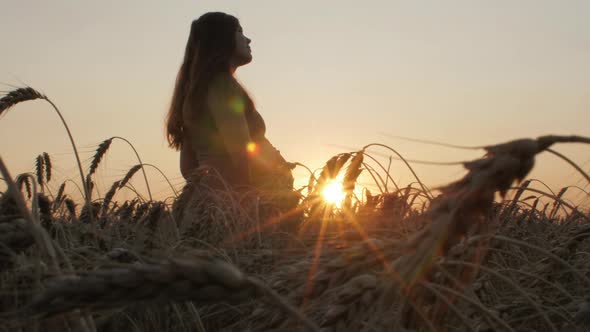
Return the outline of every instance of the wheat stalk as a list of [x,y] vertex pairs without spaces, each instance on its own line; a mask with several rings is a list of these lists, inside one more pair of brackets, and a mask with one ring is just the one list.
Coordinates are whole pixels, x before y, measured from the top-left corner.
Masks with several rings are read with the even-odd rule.
[[554,203],[552,209],[550,213],[550,218],[553,219],[558,211],[560,206],[560,201],[561,201],[563,196],[566,192],[568,188],[569,187],[563,187],[558,193],[556,197],[558,198],[558,200],[554,200]]
[[391,151],[397,155],[405,164],[421,186],[424,192],[432,198],[433,197],[431,192],[430,191],[423,183],[417,175],[407,160],[398,152],[392,148],[386,145],[377,143],[373,143],[363,147],[363,152],[367,149],[372,146],[379,146],[387,149]]
[[119,139],[125,141],[132,149],[138,160],[140,167],[141,167],[144,179],[150,200],[153,200],[149,183],[145,170],[143,165],[144,165],[137,151],[133,145],[130,141],[122,137],[118,136],[114,136],[113,139]]
[[[552,199],[555,203],[559,203],[562,208],[566,207],[570,209],[574,213],[581,218],[590,223],[590,216],[586,215],[574,206],[570,204],[556,195],[532,188],[523,188],[524,191],[528,191],[540,194]],[[510,187],[509,190],[518,190],[523,187]],[[545,211],[547,209],[550,203],[548,202],[545,207]]]
[[[4,177],[7,184],[9,192],[11,193],[21,213],[27,222],[27,226],[32,234],[39,248],[44,248],[51,259],[53,268],[56,272],[60,271],[55,249],[48,235],[40,225],[39,218],[35,218],[28,209],[23,197],[16,184],[13,180],[8,169],[5,165],[1,157],[0,158],[0,173]],[[36,203],[36,189],[33,196],[33,209],[37,210]]]
[[108,208],[108,206],[112,200],[116,192],[120,187],[120,182],[122,181],[115,181],[112,185],[108,192],[105,195],[102,208],[103,210],[103,214]]
[[[92,198],[92,194],[94,189],[94,183],[91,177],[87,175],[85,183],[86,185],[88,198],[90,199]],[[88,205],[87,203],[86,205]]]
[[77,163],[80,175],[81,182],[84,186],[85,198],[87,204],[90,204],[91,200],[87,185],[84,176],[81,162],[73,136],[63,116],[57,107],[49,98],[30,87],[16,89],[10,92],[5,96],[0,99],[0,116],[11,107],[21,102],[38,99],[43,99],[49,103],[60,118],[65,128],[71,143]]
[[142,166],[139,164],[138,164],[129,169],[128,171],[121,181],[120,180],[119,188],[124,188],[125,186],[133,176]]
[[152,164],[151,164],[146,163],[141,165],[143,166],[142,168],[146,166],[149,166],[153,168],[161,174],[162,176],[166,181],[172,190],[175,196],[178,197],[178,193],[177,191],[172,184],[169,179],[166,175],[161,169],[156,166]]
[[476,160],[465,164],[469,172],[461,179],[441,189],[445,196],[433,205],[429,212],[433,220],[432,225],[424,231],[417,234],[410,242],[410,247],[415,248],[416,254],[404,257],[397,262],[396,267],[409,287],[429,272],[429,268],[437,257],[444,256],[450,247],[465,235],[475,220],[480,219],[484,212],[490,208],[497,190],[504,196],[513,181],[522,180],[534,166],[534,156],[561,139],[546,136],[536,140],[530,139],[517,140],[502,144],[486,147],[487,154],[485,158]]
[[63,182],[58,189],[58,190],[54,203],[54,209],[58,208],[61,204],[64,198],[64,194],[65,190],[66,182]]
[[6,254],[8,249],[17,252],[27,248],[35,242],[33,237],[31,235],[26,226],[26,221],[21,218],[16,218],[6,222],[0,222],[0,257],[2,254]]
[[[554,143],[563,142],[584,142],[589,143],[590,139],[580,137],[544,136],[537,139],[527,139],[517,140],[502,144],[486,147],[487,154],[486,158],[477,160],[464,165],[470,171],[464,178],[444,188],[443,193],[447,194],[447,199],[438,204],[438,216],[440,216],[440,207],[445,207],[448,218],[446,222],[441,222],[457,233],[450,236],[462,235],[469,227],[469,221],[464,218],[459,218],[457,212],[460,208],[462,214],[480,213],[488,209],[493,200],[493,193],[498,190],[504,196],[513,181],[520,181],[533,168],[535,155],[545,150]],[[447,249],[450,243],[446,243],[442,247]],[[452,227],[452,223],[458,223]]]
[[528,180],[522,183],[522,184],[515,194],[511,204],[506,210],[506,214],[505,212],[504,215],[506,218],[507,216],[512,214],[514,211],[519,201],[519,199],[522,195],[527,187],[530,185],[531,181],[532,180]]
[[[487,151],[486,157],[464,164],[469,173],[461,179],[441,189],[443,196],[433,202],[427,214],[432,221],[431,225],[408,241],[405,254],[396,259],[392,267],[387,269],[395,279],[397,284],[407,295],[421,297],[414,286],[432,277],[431,273],[439,258],[447,256],[449,250],[468,234],[482,232],[485,213],[492,208],[495,192],[499,192],[503,197],[510,188],[513,182],[522,180],[534,166],[534,157],[556,143],[563,142],[573,142],[590,143],[590,138],[575,136],[543,136],[536,139],[522,139],[483,148]],[[381,299],[381,307],[387,309],[397,286],[393,285],[384,293]],[[467,284],[472,280],[462,280]],[[545,316],[547,323],[553,327]],[[470,278],[476,277],[473,272]]]
[[69,198],[65,198],[65,195],[64,197],[64,202],[66,206],[67,209],[72,217],[76,218],[76,206],[75,202],[71,199]]
[[[387,192],[388,190],[388,185],[389,181],[391,181],[395,188],[395,189],[399,191],[400,189],[398,185],[392,177],[389,170],[390,166],[389,165],[387,169],[375,158],[370,154],[363,150],[363,154],[374,162],[385,172],[385,177],[386,175],[385,181],[382,180],[384,190],[380,191],[383,192],[383,191]],[[393,158],[390,155],[389,157],[390,163]],[[402,160],[398,158],[397,158],[396,160]],[[406,159],[406,161],[408,161],[409,162],[410,161]]]
[[351,207],[351,201],[357,178],[361,174],[362,170],[361,167],[363,163],[364,158],[363,157],[364,153],[361,149],[361,151],[357,152],[350,162],[343,179],[343,191],[347,194],[343,203],[343,207],[349,211]]
[[145,170],[143,166],[144,165],[137,151],[133,145],[130,141],[122,137],[118,136],[114,136],[107,139],[100,143],[93,157],[89,171],[88,175],[94,174],[100,162],[108,150],[111,144],[114,139],[118,139],[123,141],[127,143],[132,149],[137,159],[142,170],[143,175],[150,200],[153,200],[149,183]]
[[343,153],[345,154],[340,154],[333,157],[328,160],[322,170],[316,182],[313,195],[319,195],[325,186],[326,182],[336,177],[343,166],[348,160],[352,155],[349,153]]

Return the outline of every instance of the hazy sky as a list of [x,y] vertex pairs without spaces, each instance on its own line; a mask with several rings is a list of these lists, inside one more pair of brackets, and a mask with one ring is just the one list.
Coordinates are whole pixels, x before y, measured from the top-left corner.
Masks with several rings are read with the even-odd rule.
[[[87,166],[97,143],[116,134],[132,141],[145,161],[159,166],[177,185],[183,182],[178,170],[178,154],[167,147],[162,124],[188,36],[191,21],[207,11],[225,11],[239,17],[246,35],[252,39],[253,63],[238,70],[237,75],[251,94],[267,124],[269,138],[288,160],[301,162],[313,168],[321,166],[330,156],[376,142],[388,144],[408,158],[439,161],[462,160],[478,157],[482,152],[468,152],[395,140],[382,134],[399,135],[469,145],[493,144],[516,138],[553,134],[589,135],[590,111],[590,1],[470,1],[204,1],[46,1],[2,0],[0,19],[0,82],[4,91],[27,84],[45,93],[61,108],[80,147]],[[56,115],[43,102],[31,102],[17,106],[0,119],[0,154],[15,174],[33,169],[35,156],[44,151],[53,156],[58,176],[76,178],[77,174],[69,143]],[[571,184],[586,185],[570,167],[550,156],[541,156],[533,176],[547,181],[552,187]],[[136,162],[129,148],[117,141],[98,175],[106,187],[119,178]],[[461,176],[461,167],[417,166],[416,170],[426,183],[435,187]],[[562,152],[590,170],[590,146],[557,146]],[[392,163],[392,175],[404,185],[413,181],[408,171],[399,163]],[[170,195],[157,172],[148,173],[160,196]]]

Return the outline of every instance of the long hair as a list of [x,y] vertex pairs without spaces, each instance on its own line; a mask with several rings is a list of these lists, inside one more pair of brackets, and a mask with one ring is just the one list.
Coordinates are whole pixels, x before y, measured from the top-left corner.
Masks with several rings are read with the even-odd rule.
[[235,49],[235,33],[239,26],[239,20],[233,16],[220,12],[208,12],[192,22],[183,62],[177,75],[176,82],[166,120],[166,134],[169,146],[177,150],[181,148],[183,140],[183,122],[182,111],[186,98],[190,97],[197,112],[204,107],[209,84],[213,78],[221,75],[225,76],[237,84],[244,93],[250,104],[251,100],[248,95],[232,75],[230,69],[230,62]]

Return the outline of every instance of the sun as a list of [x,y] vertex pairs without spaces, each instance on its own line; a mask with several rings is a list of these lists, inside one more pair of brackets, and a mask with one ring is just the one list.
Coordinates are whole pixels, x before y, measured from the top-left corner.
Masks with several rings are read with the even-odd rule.
[[327,184],[322,192],[323,199],[328,203],[334,205],[339,208],[346,196],[346,194],[343,190],[342,181],[333,180]]

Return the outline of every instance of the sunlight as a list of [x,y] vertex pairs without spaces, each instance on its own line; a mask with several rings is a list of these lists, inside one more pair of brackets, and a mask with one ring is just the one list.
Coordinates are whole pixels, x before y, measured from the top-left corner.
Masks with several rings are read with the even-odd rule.
[[342,182],[337,180],[333,180],[327,184],[322,192],[322,195],[325,201],[330,204],[334,204],[336,207],[340,208],[343,201],[346,195],[346,194],[343,190]]
[[254,142],[248,142],[246,148],[247,150],[250,155],[254,155],[258,154],[259,148],[259,146]]

